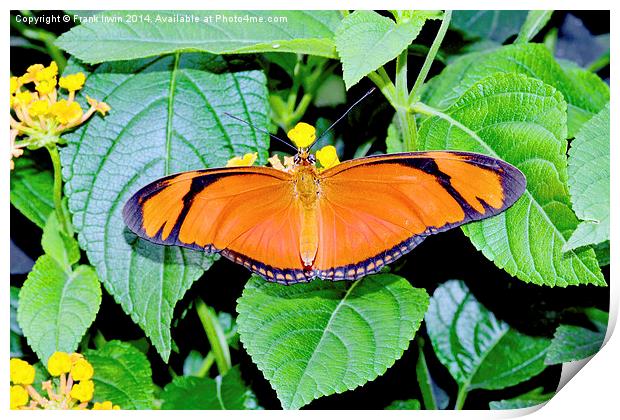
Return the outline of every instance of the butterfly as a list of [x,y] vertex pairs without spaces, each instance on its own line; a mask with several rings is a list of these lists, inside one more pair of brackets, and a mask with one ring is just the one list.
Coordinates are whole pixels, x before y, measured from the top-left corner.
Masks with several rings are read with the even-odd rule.
[[157,244],[180,246],[222,255],[270,281],[287,284],[310,281],[316,277],[328,280],[354,280],[379,271],[413,249],[428,236],[474,221],[494,216],[510,207],[525,192],[526,178],[517,168],[499,159],[475,153],[452,151],[410,152],[363,157],[340,163],[332,145],[313,154],[308,150],[316,140],[314,127],[302,122],[287,134],[297,146],[297,154],[284,165],[277,159],[271,160],[273,167],[251,166],[252,154],[231,161],[236,166],[183,172],[159,179],[143,187],[130,198],[122,210],[125,223],[137,236]]

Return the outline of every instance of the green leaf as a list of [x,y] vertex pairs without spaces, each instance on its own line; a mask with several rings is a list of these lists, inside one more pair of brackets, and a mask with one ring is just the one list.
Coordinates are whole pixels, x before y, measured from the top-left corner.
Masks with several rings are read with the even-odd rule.
[[163,401],[162,408],[168,410],[234,410],[257,409],[258,405],[253,394],[242,380],[238,365],[228,371],[223,377],[219,375],[216,379],[208,378],[202,378],[187,376],[177,377],[165,387],[161,395]]
[[556,394],[552,393],[543,394],[543,388],[541,387],[511,399],[496,401],[491,401],[489,404],[489,408],[493,410],[506,410],[526,408],[545,403],[551,399]]
[[160,177],[176,172],[221,166],[231,157],[254,151],[258,152],[260,162],[265,162],[268,154],[268,136],[225,116],[226,112],[248,120],[258,127],[268,128],[266,78],[261,71],[215,74],[206,69],[222,69],[221,58],[200,54],[182,54],[146,61],[103,64],[88,78],[83,94],[105,101],[112,107],[107,117],[94,116],[84,128],[66,136],[69,143],[61,155],[69,205],[80,243],[108,291],[149,337],[165,361],[171,352],[170,328],[174,306],[215,258],[204,253],[176,247],[160,246],[138,238],[127,230],[121,215],[123,205],[136,190]]
[[329,282],[317,281],[285,287],[267,282],[256,276],[251,278],[238,301],[238,326],[242,344],[275,390],[284,409],[297,409],[320,397],[353,389],[381,375],[401,356],[418,329],[428,304],[428,296],[424,290],[413,288],[406,279],[390,274],[378,274],[353,282]]
[[424,111],[435,116],[426,120],[421,126],[419,132],[420,148],[427,150],[459,150],[476,152],[503,159],[519,168],[527,177],[527,189],[521,198],[508,210],[494,217],[465,225],[462,229],[478,250],[499,267],[526,282],[550,286],[562,286],[582,284],[606,285],[592,248],[584,248],[566,253],[562,253],[562,247],[578,223],[571,209],[567,188],[566,153],[566,104],[558,91],[538,80],[518,74],[497,73],[471,86],[445,113],[430,109]]
[[606,266],[610,264],[610,244],[609,240],[599,244],[594,245],[593,248],[596,254],[597,259],[600,267]]
[[597,353],[603,345],[608,322],[608,313],[593,308],[588,310],[589,317],[596,329],[593,330],[582,327],[570,325],[560,325],[556,330],[545,360],[545,364],[555,364],[575,361],[587,358]]
[[78,262],[80,258],[80,252],[78,243],[73,237],[69,237],[63,233],[57,219],[56,213],[52,211],[44,228],[41,241],[42,247],[45,253],[55,259],[60,266],[67,271],[71,270],[72,265]]
[[388,127],[386,142],[387,153],[396,153],[405,152],[406,148],[404,144],[404,140],[402,138],[400,129],[399,129],[397,120],[395,119]]
[[394,401],[384,409],[388,410],[421,410],[421,405],[418,399],[410,399],[408,400],[398,400]]
[[50,214],[54,211],[53,193],[53,176],[51,171],[39,165],[31,158],[29,154],[25,154],[19,158],[14,160],[15,167],[10,176],[10,200],[12,205],[39,227],[43,228]]
[[548,22],[553,14],[553,10],[530,10],[524,23],[520,30],[516,40],[514,42],[515,44],[526,43],[536,36],[544,27]]
[[384,17],[373,11],[358,10],[344,18],[335,35],[336,48],[343,64],[343,77],[348,90],[365,76],[399,55],[418,35],[427,19],[438,16],[433,12],[417,11],[397,23],[390,18]]
[[330,74],[317,90],[315,95],[314,104],[317,107],[334,107],[346,103],[346,89],[343,80],[339,75]]
[[429,105],[441,109],[449,108],[466,91],[483,79],[499,72],[510,73],[518,73],[539,79],[559,90],[568,104],[568,137],[573,137],[581,125],[604,107],[609,101],[609,87],[597,76],[587,71],[564,64],[563,70],[543,44],[521,44],[507,46],[491,51],[478,52],[465,55],[456,60],[444,69],[441,74],[430,81],[423,93],[423,101]]
[[[56,41],[56,45],[83,61],[92,64],[108,61],[136,59],[180,52],[196,51],[217,54],[230,54],[272,52],[289,52],[316,55],[335,58],[334,33],[340,22],[341,16],[338,11],[288,11],[284,10],[226,11],[107,11],[100,14],[97,21],[82,24],[61,35]],[[198,23],[181,23],[173,20],[181,15],[199,19]],[[128,21],[132,16],[138,18],[137,22]],[[285,21],[268,21],[277,18]],[[121,22],[110,22],[120,18]],[[241,19],[231,23],[230,19]],[[262,21],[254,23],[254,19]]]
[[85,358],[91,363],[94,369],[93,381],[95,386],[93,400],[98,402],[109,401],[125,410],[132,409],[152,409],[154,388],[151,377],[151,366],[146,356],[130,344],[115,340],[106,343],[102,348],[95,350],[87,350],[84,354]]
[[519,333],[504,322],[499,320],[476,300],[463,281],[451,280],[439,286],[435,291],[430,301],[429,309],[425,317],[427,331],[437,356],[441,363],[446,366],[461,389],[469,390],[476,389],[500,389],[520,383],[542,372],[545,368],[544,358],[551,341],[546,338],[532,337]]
[[452,15],[451,26],[472,38],[487,38],[497,42],[501,43],[511,36],[518,33],[526,19],[528,12],[524,10],[455,10]]
[[596,244],[609,240],[610,210],[610,109],[608,105],[583,126],[571,144],[568,161],[568,183],[573,209],[579,219],[584,220],[577,227],[563,248],[565,252],[585,245]]
[[11,286],[10,289],[10,357],[23,357],[22,339],[23,333],[17,321],[17,311],[19,299],[19,288]]
[[99,281],[93,268],[85,265],[77,267],[74,271],[68,271],[49,255],[43,255],[38,259],[20,291],[17,319],[29,344],[41,361],[45,362],[54,351],[74,352],[87,329],[96,317],[101,301],[101,290]]

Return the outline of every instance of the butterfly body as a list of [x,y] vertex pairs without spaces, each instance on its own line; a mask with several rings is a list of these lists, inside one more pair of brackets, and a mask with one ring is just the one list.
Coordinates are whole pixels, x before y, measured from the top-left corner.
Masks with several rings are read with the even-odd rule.
[[414,248],[428,236],[466,223],[496,215],[511,206],[525,190],[525,177],[517,168],[499,159],[473,153],[449,151],[401,153],[375,156],[347,161],[326,169],[316,168],[314,156],[302,149],[288,168],[256,167],[252,166],[208,169],[181,173],[157,180],[141,189],[126,203],[123,213],[127,226],[140,237],[159,244],[180,246],[218,253],[271,281],[287,284],[309,281],[316,277],[331,280],[355,279],[377,272]]

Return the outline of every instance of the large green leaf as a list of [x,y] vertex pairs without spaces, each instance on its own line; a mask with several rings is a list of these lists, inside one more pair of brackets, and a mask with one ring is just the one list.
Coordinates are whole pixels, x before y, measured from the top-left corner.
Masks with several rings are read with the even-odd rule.
[[38,259],[20,291],[17,319],[28,342],[41,361],[45,362],[54,351],[74,352],[87,329],[94,320],[101,302],[101,290],[99,281],[93,268],[89,266],[79,266],[73,271],[63,267],[50,255],[43,255]]
[[17,321],[17,310],[18,306],[20,289],[16,287],[10,286],[10,357],[23,357],[22,339],[23,333]]
[[518,33],[522,25],[526,20],[528,12],[524,10],[455,10],[452,17],[451,26],[459,30],[472,38],[486,38],[501,43],[505,41],[510,36]]
[[518,74],[497,73],[475,84],[444,112],[428,109],[424,112],[437,115],[426,120],[420,127],[420,147],[429,151],[443,149],[472,151],[500,158],[518,167],[526,176],[527,188],[522,197],[508,210],[492,218],[466,225],[463,230],[475,246],[499,267],[526,282],[551,286],[586,284],[606,285],[592,249],[588,247],[566,253],[562,253],[562,247],[579,222],[571,209],[567,188],[566,153],[566,103],[556,89],[538,80]]
[[[334,32],[340,23],[341,15],[337,11],[265,10],[243,11],[109,11],[99,14],[97,21],[85,23],[73,28],[59,37],[56,44],[72,55],[87,63],[143,58],[177,52],[197,51],[218,54],[233,54],[277,51],[335,57]],[[178,22],[181,17],[195,18],[200,21],[193,23]]]
[[545,403],[553,397],[555,393],[549,393],[543,394],[543,387],[537,388],[529,392],[510,399],[497,401],[491,401],[489,404],[489,408],[493,410],[506,410],[526,408]]
[[237,306],[239,334],[244,347],[276,391],[284,409],[297,409],[320,397],[353,389],[383,374],[403,353],[419,327],[428,304],[428,296],[424,290],[413,288],[404,278],[389,274],[378,274],[353,282],[328,282],[318,281],[286,287],[266,282],[255,275],[247,284]]
[[190,376],[183,376],[177,377],[165,387],[161,395],[163,409],[178,410],[235,410],[254,409],[259,408],[253,393],[248,388],[243,381],[238,367],[233,367],[222,377],[218,376],[215,380],[207,377],[201,378]]
[[581,246],[600,243],[609,240],[610,210],[610,111],[609,104],[583,126],[571,144],[568,162],[568,184],[571,197],[572,206],[578,218],[584,220],[577,227],[568,241],[563,247],[564,251],[571,250]]
[[373,11],[361,10],[353,13],[344,18],[335,35],[336,48],[343,64],[343,75],[347,89],[354,85],[365,76],[396,57],[409,46],[413,40],[417,37],[425,22],[430,17],[437,17],[436,13],[420,11],[412,13],[397,22],[389,18],[384,17]]
[[559,90],[568,104],[568,136],[573,137],[582,124],[603,108],[609,100],[609,87],[597,76],[587,71],[566,65],[564,71],[543,44],[521,44],[506,46],[492,51],[478,52],[465,55],[456,60],[444,69],[441,74],[431,80],[423,93],[423,101],[433,107],[443,109],[448,108],[466,91],[479,81],[498,72],[522,74],[539,79]]
[[10,200],[12,205],[39,227],[44,227],[49,215],[54,210],[53,193],[53,176],[51,171],[39,165],[27,154],[15,160],[15,167],[10,176]]
[[587,358],[597,353],[603,345],[608,323],[608,313],[593,308],[585,310],[595,328],[593,329],[570,325],[560,325],[556,330],[545,360],[546,364],[554,364],[575,361]]
[[95,385],[93,401],[109,401],[123,409],[152,409],[154,387],[151,377],[151,366],[146,356],[140,351],[131,345],[120,341],[110,341],[98,350],[87,350],[84,354],[85,358],[91,363],[94,369],[93,381]]
[[244,118],[258,127],[268,128],[266,79],[261,71],[214,74],[205,69],[221,67],[219,58],[202,54],[181,54],[148,61],[104,64],[88,77],[84,94],[107,102],[112,108],[105,118],[96,116],[82,129],[66,137],[69,143],[61,155],[69,205],[80,243],[108,291],[123,308],[145,331],[163,358],[167,360],[171,347],[170,326],[174,307],[191,285],[211,263],[213,257],[205,257],[204,253],[175,247],[161,246],[139,239],[126,228],[121,215],[123,205],[136,190],[159,177],[177,172],[224,165],[229,158],[256,150],[262,162],[267,159],[268,137],[243,124],[225,116],[225,112]]
[[499,320],[475,299],[463,281],[451,280],[438,287],[431,298],[429,309],[425,317],[427,331],[438,358],[443,365],[447,367],[461,389],[469,390],[476,389],[500,389],[520,383],[542,372],[545,368],[544,358],[551,341],[546,338],[532,337],[519,333],[504,322]]
[[532,10],[528,12],[526,20],[520,30],[515,43],[527,43],[539,33],[544,27],[547,24],[553,13],[553,10]]

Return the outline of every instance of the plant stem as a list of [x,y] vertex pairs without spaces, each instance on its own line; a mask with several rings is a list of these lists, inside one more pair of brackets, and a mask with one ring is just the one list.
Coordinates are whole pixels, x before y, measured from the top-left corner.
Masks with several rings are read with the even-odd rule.
[[214,310],[206,305],[203,301],[199,299],[196,305],[196,310],[203,326],[210,344],[218,369],[220,375],[224,376],[231,367],[231,361],[229,347],[224,333]]
[[48,150],[53,164],[54,182],[53,194],[56,216],[63,232],[69,236],[73,236],[72,228],[64,211],[64,208],[62,202],[62,175],[61,170],[60,157],[57,145],[54,142],[46,145],[47,150]]
[[419,387],[423,398],[424,406],[425,410],[434,410],[438,409],[437,403],[434,396],[432,386],[429,370],[425,359],[423,347],[424,347],[424,340],[419,337],[416,340],[418,351],[418,360],[416,364],[416,374]]
[[417,130],[415,118],[407,107],[409,94],[407,76],[407,69],[408,49],[406,48],[397,58],[396,63],[395,86],[395,93],[396,95],[395,102],[401,106],[396,108],[397,116],[403,137],[404,141],[405,149],[409,151],[413,151],[417,149]]
[[215,361],[215,356],[213,352],[214,351],[209,351],[206,357],[204,358],[199,370],[198,371],[196,375],[196,376],[201,377],[205,377],[208,373],[211,367]]
[[445,11],[442,23],[434,41],[427,55],[409,96],[409,103],[415,103],[418,99],[417,95],[419,90],[426,78],[440,46],[448,29],[451,18],[452,11],[449,10]]
[[468,393],[467,386],[468,385],[461,385],[459,389],[457,396],[457,399],[455,405],[455,410],[461,410],[463,407]]
[[[394,85],[385,72],[372,72],[368,75],[369,79],[375,83],[375,84],[380,90],[391,105],[397,110],[398,106],[396,100],[396,90]],[[382,68],[378,69],[382,71]]]

